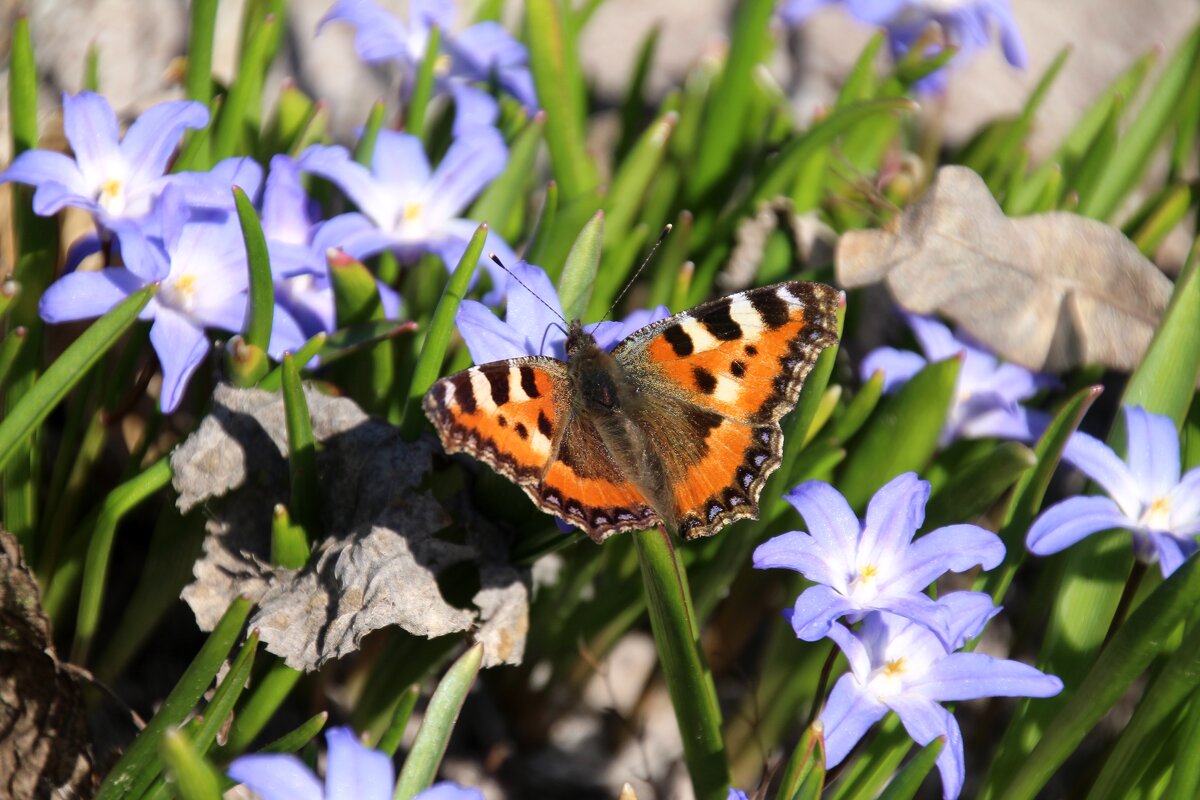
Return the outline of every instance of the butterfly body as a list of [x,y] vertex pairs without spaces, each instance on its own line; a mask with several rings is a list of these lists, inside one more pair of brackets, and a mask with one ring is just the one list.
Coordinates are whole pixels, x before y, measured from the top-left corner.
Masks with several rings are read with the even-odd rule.
[[614,533],[666,524],[688,539],[712,534],[734,520],[757,515],[757,500],[766,478],[781,462],[782,436],[778,420],[794,406],[801,385],[821,349],[836,342],[837,291],[820,284],[791,282],[749,291],[716,300],[640,329],[606,353],[577,321],[570,326],[566,344],[567,362],[538,355],[483,364],[436,382],[425,397],[425,409],[448,452],[467,452],[520,485],[540,508],[580,527],[598,542]]

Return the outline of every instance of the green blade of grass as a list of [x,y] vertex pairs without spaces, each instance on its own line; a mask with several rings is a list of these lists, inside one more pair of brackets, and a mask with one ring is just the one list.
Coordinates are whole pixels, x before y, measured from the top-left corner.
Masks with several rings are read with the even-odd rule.
[[948,480],[932,495],[927,506],[923,531],[965,520],[969,520],[984,513],[1028,471],[1036,465],[1037,457],[1030,448],[1018,442],[1002,442],[983,457],[974,460],[952,473]]
[[[559,295],[565,318],[570,321],[581,320],[585,318],[597,278],[601,260],[605,229],[605,214],[602,210],[596,212],[583,227],[576,238],[565,260],[561,276],[558,281]],[[605,311],[591,314],[591,318],[599,318]]]
[[185,95],[189,99],[198,101],[207,105],[211,102],[213,94],[212,65],[218,0],[194,0],[191,4],[186,69],[184,80]]
[[508,160],[504,170],[484,191],[469,210],[467,218],[486,222],[491,229],[507,241],[512,241],[520,235],[520,225],[529,185],[535,173],[536,160],[545,126],[545,112],[538,112],[525,126],[511,145]]
[[288,460],[290,475],[290,498],[289,511],[298,526],[305,532],[305,550],[311,552],[311,543],[319,537],[320,514],[316,462],[316,443],[312,426],[312,422],[302,384],[292,356],[285,353],[282,364],[282,392],[284,401],[288,442]]
[[233,81],[225,98],[212,139],[211,159],[214,163],[245,151],[248,135],[254,129],[261,110],[257,107],[261,102],[262,77],[267,71],[278,33],[279,19],[272,14],[268,14],[249,26],[249,39],[239,64],[237,76]]
[[414,685],[405,690],[397,701],[390,723],[378,742],[377,749],[389,755],[394,755],[399,745],[420,695],[419,687]]
[[450,736],[467,694],[474,682],[483,659],[483,646],[477,643],[465,652],[448,670],[431,697],[415,740],[402,768],[393,795],[396,800],[409,800],[430,786],[435,778]]
[[434,25],[428,29],[428,35],[424,54],[417,71],[412,93],[406,105],[405,131],[426,141],[426,115],[433,92],[436,66],[441,50],[441,29]]
[[225,745],[222,749],[222,757],[227,758],[244,752],[269,722],[301,677],[302,673],[289,667],[281,660],[275,660],[251,692],[246,702],[235,718]]
[[261,748],[260,753],[293,753],[307,745],[323,729],[328,718],[328,712],[320,712],[309,719],[293,730]]
[[237,657],[233,660],[228,671],[218,685],[211,699],[205,707],[196,729],[191,738],[197,752],[202,755],[207,753],[220,731],[227,721],[245,687],[253,665],[259,641],[258,631],[253,631],[248,637]]
[[408,399],[401,424],[401,434],[407,442],[415,440],[424,426],[424,417],[421,407],[422,399],[439,375],[456,325],[456,316],[461,302],[467,293],[485,245],[488,229],[487,224],[481,224],[474,233],[444,289],[432,316],[408,389]]
[[219,777],[214,769],[204,759],[202,755],[183,732],[176,730],[168,730],[163,736],[159,749],[162,760],[168,773],[171,777],[175,794],[185,800],[220,800],[222,796]]
[[239,598],[232,602],[180,679],[149,722],[111,770],[96,795],[96,800],[115,800],[128,797],[139,797],[159,774],[158,747],[165,734],[183,722],[214,678],[237,639],[252,607],[250,600]]
[[234,186],[233,193],[235,204],[243,236],[249,272],[249,301],[247,305],[247,318],[243,326],[245,342],[265,352],[268,348],[272,330],[274,311],[274,286],[267,245],[260,221],[251,201],[242,188]]
[[909,763],[904,766],[889,783],[887,787],[879,796],[879,800],[910,800],[915,797],[921,785],[933,768],[946,743],[945,736],[936,738],[922,749]]

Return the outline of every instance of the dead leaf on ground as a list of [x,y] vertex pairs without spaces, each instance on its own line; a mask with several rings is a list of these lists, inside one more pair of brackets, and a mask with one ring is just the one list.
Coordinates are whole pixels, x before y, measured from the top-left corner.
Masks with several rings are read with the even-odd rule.
[[76,674],[58,660],[51,638],[50,623],[41,606],[40,590],[33,575],[21,558],[19,546],[14,536],[0,530],[0,714],[0,796],[13,798],[86,797],[93,795],[98,778],[93,769],[94,759],[86,712]]
[[[196,580],[181,593],[203,630],[211,630],[234,596],[245,595],[260,606],[249,626],[258,629],[265,647],[295,669],[315,670],[327,661],[355,651],[366,634],[394,623],[413,634],[430,638],[471,630],[485,646],[484,666],[521,662],[528,621],[528,573],[507,563],[499,532],[473,518],[461,543],[438,536],[453,523],[449,514],[421,484],[431,469],[434,444],[428,439],[406,444],[392,426],[369,418],[350,400],[329,397],[305,387],[318,448],[318,468],[322,530],[328,534],[303,570],[290,570],[270,564],[270,529],[273,507],[288,500],[287,434],[281,395],[222,386],[215,393],[213,411],[171,457],[178,505],[183,513],[203,502],[210,517],[203,555],[193,570]],[[476,565],[480,587],[470,607],[458,607],[445,598],[437,579],[450,567],[464,563]]]
[[1172,282],[1119,231],[1101,222],[1064,211],[1007,219],[979,175],[962,166],[942,167],[927,192],[883,230],[852,231],[841,236],[836,253],[837,281],[850,288],[883,281],[900,307],[921,314],[938,313],[954,321],[973,338],[1007,360],[1033,370],[1059,371],[1090,363],[1127,371],[1139,364],[1172,292]]

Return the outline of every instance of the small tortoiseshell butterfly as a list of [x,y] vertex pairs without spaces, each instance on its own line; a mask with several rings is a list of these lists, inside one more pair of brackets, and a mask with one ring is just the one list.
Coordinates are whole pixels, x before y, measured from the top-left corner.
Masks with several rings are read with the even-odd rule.
[[424,398],[424,408],[448,452],[466,452],[518,484],[539,508],[579,527],[598,543],[614,533],[666,524],[688,539],[711,535],[738,518],[757,517],[759,495],[768,476],[780,465],[783,435],[778,421],[795,406],[802,385],[821,350],[837,342],[836,315],[841,293],[819,283],[787,282],[721,298],[652,324],[628,336],[609,353],[602,350],[578,321],[571,323],[566,342],[567,362],[539,355],[479,365],[436,382]]

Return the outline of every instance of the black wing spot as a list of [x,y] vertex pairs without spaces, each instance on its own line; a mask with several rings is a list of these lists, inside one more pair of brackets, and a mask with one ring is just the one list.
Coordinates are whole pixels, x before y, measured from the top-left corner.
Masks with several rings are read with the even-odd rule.
[[745,376],[747,368],[745,363],[738,360],[733,360],[730,365],[730,370],[733,375],[738,378],[741,378]]
[[744,348],[745,355],[752,357],[758,355],[758,350],[755,346],[751,344],[747,344]]
[[454,388],[454,398],[463,414],[472,414],[476,412],[477,406],[473,386],[470,379],[469,371],[462,371],[450,379]]
[[518,422],[515,427],[515,430],[518,436],[523,440],[527,439],[529,434],[526,426],[522,422]]
[[519,367],[520,381],[522,389],[528,398],[533,399],[540,396],[537,386],[534,369],[526,365]]
[[697,318],[707,331],[717,339],[723,341],[733,341],[741,338],[743,334],[741,327],[731,316],[731,302],[728,297],[715,302],[710,308],[705,309],[703,315]]
[[507,369],[501,370],[493,370],[485,371],[484,374],[489,383],[491,396],[493,401],[497,406],[501,406],[507,403],[509,399],[509,374]]
[[507,427],[508,421],[506,417],[502,414],[498,416],[497,420],[500,427]]
[[694,352],[694,344],[689,334],[685,331],[681,325],[674,325],[667,328],[663,331],[663,336],[670,345],[676,356],[682,357],[690,355]]
[[539,432],[540,432],[548,439],[552,439],[553,429],[552,424],[543,411],[539,411],[537,423]]
[[782,326],[789,321],[789,311],[788,304],[773,290],[750,292],[748,296],[752,305],[768,328],[774,329]]
[[715,391],[717,384],[716,377],[709,371],[702,367],[695,367],[693,370],[693,375],[698,389],[705,394],[711,394]]

